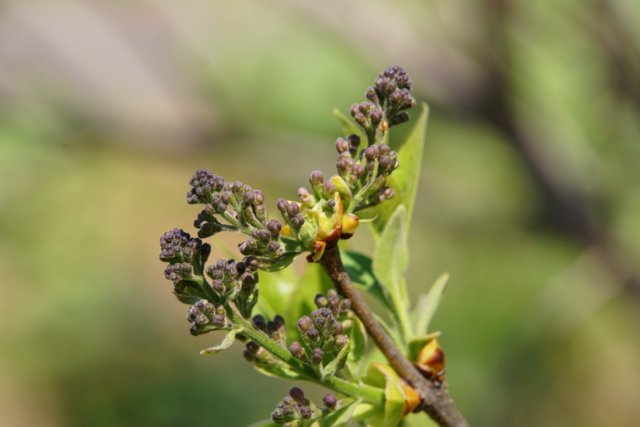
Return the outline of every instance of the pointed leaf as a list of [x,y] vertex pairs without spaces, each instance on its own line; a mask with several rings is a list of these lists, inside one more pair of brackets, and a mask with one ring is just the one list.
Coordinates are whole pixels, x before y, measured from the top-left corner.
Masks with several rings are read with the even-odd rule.
[[393,369],[388,365],[380,363],[375,363],[370,366],[367,378],[368,382],[372,385],[381,387],[384,386],[385,390],[385,397],[384,418],[382,424],[385,427],[396,427],[400,422],[403,416],[405,405],[405,394],[400,379]]
[[249,425],[248,427],[279,427],[282,425],[277,424],[270,418],[268,419],[262,420]]
[[430,322],[434,315],[438,307],[440,300],[449,278],[449,273],[444,273],[438,277],[426,295],[424,294],[420,295],[414,312],[415,314],[415,330],[417,334],[423,334],[427,333]]
[[[420,115],[415,123],[413,128],[405,141],[398,150],[398,155],[399,167],[390,177],[388,181],[389,186],[394,189],[395,195],[392,199],[380,205],[378,211],[378,216],[372,224],[374,235],[379,236],[383,231],[398,205],[403,204],[406,206],[406,223],[409,224],[413,213],[422,164],[423,148],[425,140],[429,109],[427,104],[423,103]],[[408,233],[408,229],[404,231]]]
[[354,410],[359,402],[352,399],[345,399],[338,402],[336,409],[320,420],[320,427],[336,427],[344,425],[352,419]]
[[205,349],[200,352],[201,355],[209,355],[218,353],[230,347],[234,342],[237,334],[241,332],[243,328],[236,328],[238,329],[233,329],[228,332],[221,343],[215,346]]
[[339,352],[337,356],[333,360],[323,367],[321,373],[321,377],[322,381],[331,376],[335,375],[335,373],[343,367],[348,355],[350,350],[351,344],[349,341]]
[[359,370],[362,366],[361,362],[367,351],[367,335],[366,330],[362,322],[355,316],[352,320],[353,324],[349,332],[349,334],[351,345],[351,350],[349,354],[349,361],[351,362],[352,370],[358,374]]
[[406,220],[406,211],[403,205],[399,205],[387,224],[378,242],[373,257],[373,272],[375,276],[382,285],[388,298],[393,313],[400,326],[401,334],[403,340],[411,336],[411,325],[408,318],[409,306],[404,277],[408,262],[407,236],[405,232]]
[[372,261],[370,257],[364,254],[352,251],[342,251],[341,253],[344,266],[352,281],[360,288],[376,298],[386,306],[388,303],[384,291],[381,285],[374,275],[372,269]]

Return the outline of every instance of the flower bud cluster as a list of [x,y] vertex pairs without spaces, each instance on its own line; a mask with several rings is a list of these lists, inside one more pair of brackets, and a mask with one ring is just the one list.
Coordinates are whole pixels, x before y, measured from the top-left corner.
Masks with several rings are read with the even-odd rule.
[[288,396],[286,396],[280,401],[271,415],[272,419],[276,424],[283,425],[286,427],[295,427],[303,425],[303,422],[319,414],[314,414],[315,410],[315,406],[305,396],[303,391],[297,387],[293,387],[290,391]]
[[223,178],[205,170],[197,170],[189,182],[192,187],[187,194],[187,203],[192,204],[202,204],[206,207],[200,212],[194,224],[199,230],[198,236],[205,238],[223,230],[231,230],[240,231],[249,234],[254,228],[261,229],[266,227],[267,212],[264,203],[264,194],[259,190],[255,190],[240,181],[226,182]]
[[169,264],[164,271],[165,278],[174,283],[174,291],[180,300],[184,302],[191,302],[194,298],[198,299],[204,297],[202,290],[197,283],[199,283],[196,276],[201,274],[205,263],[211,251],[210,245],[203,243],[199,238],[192,238],[186,231],[175,228],[164,233],[160,239],[160,260]]
[[251,311],[257,301],[257,292],[258,274],[253,264],[248,260],[237,262],[232,259],[227,260],[220,259],[214,263],[208,266],[205,273],[211,278],[211,286],[216,295],[220,297],[222,301],[226,301],[233,300],[245,317],[250,316]]
[[224,329],[229,326],[230,322],[227,317],[225,308],[221,305],[216,306],[213,304],[205,300],[200,300],[190,307],[187,315],[187,319],[191,324],[190,331],[192,335],[198,335],[215,330]]
[[[349,342],[349,338],[344,332],[346,328],[344,324],[338,318],[342,310],[349,310],[348,300],[344,300],[336,305],[331,306],[336,310],[330,309],[328,303],[314,311],[308,316],[303,316],[298,320],[297,325],[298,330],[302,343],[298,341],[294,341],[289,347],[290,353],[295,357],[305,362],[309,362],[313,365],[319,365],[324,361],[328,361],[334,358],[343,347]],[[327,297],[319,296],[325,300],[328,301]]]
[[387,69],[380,74],[374,82],[373,86],[369,87],[366,93],[366,97],[377,107],[383,111],[388,127],[405,122],[409,119],[408,114],[404,111],[417,105],[415,99],[411,94],[411,81],[403,68],[395,66]]
[[346,139],[340,138],[336,141],[336,146],[339,156],[336,166],[339,175],[349,187],[351,193],[355,195],[353,211],[376,205],[394,196],[393,190],[387,186],[387,178],[399,165],[397,152],[384,143],[375,143],[358,152],[359,139],[355,134]]

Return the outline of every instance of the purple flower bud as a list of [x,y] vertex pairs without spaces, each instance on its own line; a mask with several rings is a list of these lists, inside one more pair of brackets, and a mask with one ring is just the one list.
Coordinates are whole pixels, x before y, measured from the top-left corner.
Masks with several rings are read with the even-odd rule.
[[303,316],[298,320],[297,325],[299,330],[304,333],[305,332],[311,327],[313,322],[309,316]]
[[335,395],[331,394],[326,394],[323,398],[323,402],[326,407],[331,410],[335,409],[337,402]]
[[296,358],[302,360],[304,360],[305,356],[305,351],[300,342],[296,341],[295,341],[290,345],[289,349],[290,353]]
[[306,400],[303,390],[297,387],[292,387],[289,392],[289,396],[298,402],[302,402]]
[[317,365],[321,363],[324,357],[324,353],[320,348],[316,348],[312,350],[311,360],[312,364]]
[[338,153],[343,153],[348,152],[349,148],[349,144],[346,140],[342,138],[338,138],[336,141],[336,149]]

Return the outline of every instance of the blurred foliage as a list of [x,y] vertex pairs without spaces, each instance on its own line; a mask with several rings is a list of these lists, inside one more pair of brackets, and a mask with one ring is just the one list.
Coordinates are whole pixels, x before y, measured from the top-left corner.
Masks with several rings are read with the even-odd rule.
[[[0,425],[106,425],[170,426],[194,423],[222,426],[246,425],[267,413],[288,388],[286,383],[262,378],[231,352],[214,359],[197,356],[212,337],[190,338],[183,308],[173,300],[157,259],[159,234],[197,213],[180,201],[193,170],[203,167],[262,186],[273,207],[277,195],[292,197],[314,167],[329,171],[334,161],[333,140],[341,132],[330,111],[336,106],[345,112],[378,70],[395,63],[405,66],[417,86],[417,98],[432,105],[411,241],[412,255],[409,284],[413,296],[426,289],[443,270],[452,275],[433,326],[446,332],[440,341],[446,352],[451,392],[473,425],[634,425],[639,417],[640,392],[638,291],[623,283],[640,259],[640,5],[634,1],[553,2],[493,1],[406,2],[356,1],[197,2],[188,6],[150,0],[125,2],[55,0],[49,4],[13,0],[0,6],[0,407]],[[531,166],[531,152],[555,183],[583,196],[567,207],[585,209],[589,218],[609,235],[615,253],[562,227]],[[610,254],[629,270],[618,274],[606,260]],[[370,240],[361,236],[353,242],[354,249],[367,252]]]

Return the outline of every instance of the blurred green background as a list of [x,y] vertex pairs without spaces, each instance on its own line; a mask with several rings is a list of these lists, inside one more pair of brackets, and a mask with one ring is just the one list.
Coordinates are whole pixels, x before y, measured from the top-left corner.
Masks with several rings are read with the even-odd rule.
[[[640,288],[637,277],[640,257],[640,3],[631,0],[487,1],[278,0],[206,1],[4,0],[0,7],[0,426],[241,426],[266,417],[290,384],[258,375],[241,357],[241,345],[215,358],[200,357],[197,351],[212,343],[216,336],[190,337],[183,307],[172,296],[157,256],[159,234],[174,226],[189,228],[197,210],[183,202],[189,177],[198,167],[263,188],[272,206],[278,196],[292,197],[313,168],[331,172],[335,159],[333,143],[340,130],[330,111],[363,99],[364,90],[381,69],[394,64],[405,66],[414,82],[416,98],[430,102],[432,110],[412,237],[411,292],[424,291],[443,270],[453,277],[435,321],[447,355],[451,393],[475,426],[634,426],[640,419]],[[355,245],[367,252],[368,240],[362,237]]]

